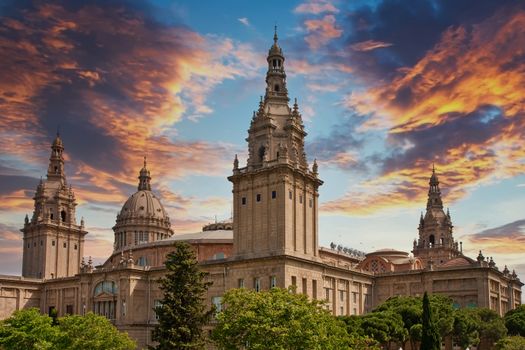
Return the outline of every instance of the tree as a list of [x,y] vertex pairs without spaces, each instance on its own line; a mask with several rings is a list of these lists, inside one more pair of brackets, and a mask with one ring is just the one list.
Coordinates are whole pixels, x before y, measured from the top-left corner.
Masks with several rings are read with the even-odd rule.
[[380,312],[374,312],[364,316],[361,327],[363,328],[365,334],[376,340],[379,344],[386,345],[387,348],[390,348],[391,341],[403,346],[408,337],[408,332],[404,327],[403,321],[400,315],[396,313],[385,311]]
[[[322,307],[323,303],[316,301],[309,301],[307,296],[300,294],[295,294],[290,290],[275,288],[270,290],[258,292],[245,289],[233,289],[224,294],[223,301],[225,309],[216,315],[217,324],[212,336],[219,349],[239,349],[243,348],[256,349],[320,349],[349,349],[349,339],[343,322],[339,320]],[[359,343],[359,337],[353,339],[355,344]]]
[[421,350],[440,350],[441,342],[439,333],[438,329],[435,324],[432,314],[432,310],[430,304],[429,298],[427,293],[425,291],[423,299],[422,327]]
[[485,308],[474,309],[476,314],[479,320],[478,330],[480,337],[480,343],[485,343],[489,347],[507,334],[507,330],[504,323],[503,319],[493,310]]
[[136,348],[135,342],[130,339],[126,333],[120,333],[106,318],[89,313],[85,316],[74,315],[56,319],[57,325],[53,327],[53,319],[46,315],[41,315],[38,309],[28,309],[15,312],[11,317],[0,323],[0,348],[7,350],[23,349],[32,350],[45,350],[49,349],[58,350],[100,350],[104,349],[119,350],[131,350]]
[[11,317],[0,322],[0,347],[6,350],[25,349],[29,350],[36,349],[42,350],[51,349],[55,349],[54,345],[58,340],[60,336],[60,330],[52,325],[53,319],[46,315],[41,315],[38,309],[32,308],[24,310],[15,311]]
[[505,325],[510,335],[519,335],[525,338],[525,305],[521,305],[514,309],[507,312],[504,318]]
[[496,343],[495,350],[521,350],[525,349],[525,337],[519,336],[509,336],[511,337],[506,337],[501,339]]
[[76,315],[69,315],[59,319],[59,328],[62,334],[57,345],[60,349],[77,350],[82,350],[86,349],[95,350],[103,350],[107,349],[118,350],[132,350],[136,348],[135,342],[129,338],[128,334],[120,332],[111,324],[109,320],[102,316],[96,315],[90,312],[84,316]]
[[462,308],[464,309],[459,309],[454,312],[454,322],[452,334],[454,341],[464,349],[472,345],[476,345],[480,342],[479,336],[480,322],[479,318],[474,310],[470,309],[466,309]]
[[160,306],[154,308],[160,322],[152,332],[152,339],[159,344],[153,349],[200,349],[204,347],[203,328],[209,321],[214,310],[208,310],[204,302],[205,294],[211,283],[205,281],[207,274],[199,269],[197,260],[191,246],[184,242],[176,242],[174,246],[175,250],[167,256],[166,265],[168,272],[164,277],[159,280],[160,288],[165,294]]

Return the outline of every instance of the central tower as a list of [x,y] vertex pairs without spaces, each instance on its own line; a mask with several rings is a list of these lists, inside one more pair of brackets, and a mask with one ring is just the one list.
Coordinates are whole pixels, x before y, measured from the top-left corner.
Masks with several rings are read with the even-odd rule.
[[277,32],[274,34],[274,42],[268,53],[265,96],[260,101],[258,110],[254,112],[248,132],[248,158],[246,167],[240,168],[237,157],[235,157],[233,175],[228,178],[233,184],[234,255],[238,257],[256,257],[285,254],[311,258],[318,256],[318,187],[323,183],[318,177],[316,161],[310,171],[304,148],[304,139],[306,134],[297,102],[290,109],[284,66],[285,58],[278,44]]

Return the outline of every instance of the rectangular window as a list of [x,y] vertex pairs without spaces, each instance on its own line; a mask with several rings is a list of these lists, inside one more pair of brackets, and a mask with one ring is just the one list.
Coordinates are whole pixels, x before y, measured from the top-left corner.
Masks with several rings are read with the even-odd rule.
[[[291,279],[292,286],[296,287],[297,285],[297,281],[296,276],[292,276]],[[294,288],[294,293],[296,292],[296,288]]]
[[55,246],[55,242],[56,241],[52,240],[52,246]]
[[312,280],[312,296],[315,301],[317,298],[317,280]]
[[304,278],[302,280],[302,293],[306,295],[307,295],[307,280],[308,279]]
[[261,201],[261,194],[257,194],[256,197],[256,201],[259,202]]
[[276,191],[272,191],[272,199],[275,199],[276,197]]
[[212,303],[214,306],[216,314],[222,311],[222,297],[220,296],[216,296],[212,297]]
[[242,278],[238,280],[238,288],[244,288],[244,278],[243,280]]
[[289,191],[289,199],[291,200],[293,196],[292,193],[292,191]]
[[64,249],[65,248],[67,247],[67,243],[65,241],[63,244]]
[[301,205],[303,202],[303,198],[301,194],[299,197],[299,201]]
[[74,250],[77,250],[77,244],[74,244]]
[[330,290],[329,288],[325,288],[325,299],[328,301],[330,301]]
[[157,308],[162,306],[161,300],[154,300],[154,311],[155,319],[158,320],[159,320],[159,315],[157,313]]
[[260,278],[255,278],[254,281],[254,288],[256,292],[259,292],[261,289]]
[[72,315],[73,313],[73,305],[66,305],[66,314],[68,315]]
[[276,280],[276,276],[271,276],[270,279],[270,288],[275,288],[277,285]]
[[309,207],[312,208],[313,206],[313,199],[309,199]]
[[246,205],[246,197],[242,197],[241,201],[242,205]]
[[338,291],[340,292],[340,301],[344,301],[344,291],[342,290]]
[[342,305],[340,308],[340,315],[344,315],[344,308]]

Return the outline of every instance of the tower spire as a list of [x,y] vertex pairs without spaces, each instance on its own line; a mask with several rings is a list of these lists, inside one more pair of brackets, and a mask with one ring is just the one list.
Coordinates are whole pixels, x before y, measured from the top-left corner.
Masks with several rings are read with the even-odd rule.
[[443,205],[441,197],[441,193],[439,187],[439,181],[435,171],[435,166],[433,163],[432,170],[432,174],[429,181],[429,188],[427,204],[427,209],[435,208],[439,209],[443,209]]
[[151,185],[150,183],[151,179],[150,172],[147,168],[147,160],[146,156],[144,156],[144,160],[143,167],[140,171],[138,179],[139,179],[138,191],[143,190],[151,191]]
[[59,181],[63,184],[67,183],[66,182],[64,170],[64,162],[63,153],[64,149],[62,141],[57,130],[57,134],[52,144],[51,149],[52,151],[49,159],[49,163],[47,175],[47,179],[50,181]]
[[287,104],[289,100],[286,84],[286,74],[284,68],[284,64],[285,58],[281,49],[278,44],[277,27],[275,25],[274,30],[273,44],[270,49],[267,57],[268,67],[268,71],[266,77],[266,82],[267,84],[265,97],[264,99],[265,103],[269,101],[281,104]]

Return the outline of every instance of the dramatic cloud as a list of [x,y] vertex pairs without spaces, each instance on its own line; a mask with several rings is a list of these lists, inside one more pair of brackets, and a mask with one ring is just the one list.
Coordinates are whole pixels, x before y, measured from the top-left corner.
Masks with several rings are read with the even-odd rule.
[[[386,81],[365,91],[352,93],[345,101],[349,110],[363,117],[363,124],[355,128],[363,134],[375,131],[386,134],[386,152],[372,157],[364,157],[360,161],[369,164],[373,161],[378,167],[378,177],[362,182],[359,188],[350,189],[344,197],[325,204],[322,210],[353,214],[372,213],[377,210],[392,207],[410,206],[424,201],[427,177],[431,163],[435,161],[446,191],[448,204],[462,197],[470,187],[489,181],[515,176],[525,171],[525,99],[525,57],[520,47],[525,40],[525,10],[505,9],[473,26],[450,27],[443,33],[439,42],[411,67],[400,69],[392,81]],[[348,145],[344,144],[334,152],[348,152]]]
[[18,228],[10,226],[0,223],[0,253],[2,257],[2,272],[10,274],[20,274],[22,263],[22,235]]
[[464,236],[462,238],[479,249],[493,253],[506,254],[522,254],[525,250],[525,220],[520,220],[498,227],[485,230],[481,232]]

